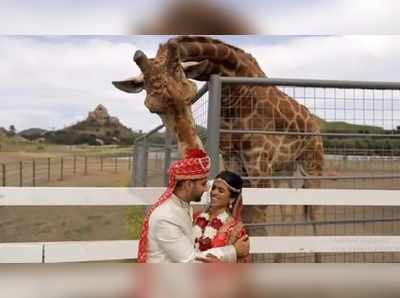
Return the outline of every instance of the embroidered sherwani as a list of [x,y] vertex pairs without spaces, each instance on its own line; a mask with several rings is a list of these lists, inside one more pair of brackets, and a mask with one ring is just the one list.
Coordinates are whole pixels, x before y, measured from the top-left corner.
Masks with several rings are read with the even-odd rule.
[[153,211],[149,219],[147,262],[152,263],[170,263],[174,262],[185,263],[195,262],[195,257],[203,257],[210,253],[214,255],[224,262],[236,262],[236,251],[233,245],[215,248],[202,252],[196,252],[194,246],[194,242],[192,230],[192,221],[193,211],[190,204],[181,200],[173,194],[169,199]]

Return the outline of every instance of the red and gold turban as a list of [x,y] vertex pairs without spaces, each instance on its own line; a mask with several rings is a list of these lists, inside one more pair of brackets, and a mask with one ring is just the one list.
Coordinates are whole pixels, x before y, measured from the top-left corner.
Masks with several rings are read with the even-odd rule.
[[210,159],[204,151],[200,149],[192,149],[187,151],[183,160],[179,160],[172,163],[170,167],[168,172],[169,176],[168,188],[174,188],[178,180],[191,180],[200,179],[208,177],[210,169]]
[[186,152],[184,159],[173,162],[168,171],[169,176],[168,187],[161,197],[157,201],[149,210],[146,216],[145,216],[138,248],[138,263],[146,263],[147,259],[148,233],[149,225],[149,219],[151,214],[156,208],[169,199],[172,195],[176,185],[179,180],[191,180],[200,179],[208,177],[210,169],[210,159],[206,153],[201,149],[191,149]]

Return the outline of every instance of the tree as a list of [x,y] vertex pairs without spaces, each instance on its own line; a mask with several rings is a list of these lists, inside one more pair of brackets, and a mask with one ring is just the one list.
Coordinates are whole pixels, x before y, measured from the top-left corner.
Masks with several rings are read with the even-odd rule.
[[16,133],[16,129],[14,125],[10,125],[9,128],[9,132],[11,136],[14,136]]

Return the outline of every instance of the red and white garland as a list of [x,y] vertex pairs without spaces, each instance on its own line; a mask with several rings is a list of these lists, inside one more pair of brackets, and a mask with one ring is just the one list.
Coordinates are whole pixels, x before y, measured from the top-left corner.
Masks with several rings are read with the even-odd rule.
[[224,225],[224,223],[229,219],[229,214],[225,211],[216,217],[210,222],[210,217],[209,213],[205,212],[201,213],[196,219],[195,223],[193,227],[193,234],[194,238],[195,246],[198,251],[204,251],[216,246],[215,240],[218,233],[219,228]]

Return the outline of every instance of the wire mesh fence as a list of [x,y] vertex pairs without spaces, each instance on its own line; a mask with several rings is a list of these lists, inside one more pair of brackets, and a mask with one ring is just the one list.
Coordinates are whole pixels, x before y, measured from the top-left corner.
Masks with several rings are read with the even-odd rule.
[[[241,174],[247,182],[249,187],[279,187],[353,189],[400,189],[400,90],[392,87],[388,89],[379,89],[383,86],[348,84],[333,87],[317,86],[293,86],[249,85],[243,80],[242,84],[222,84],[220,145],[226,167],[233,169]],[[400,231],[399,209],[395,207],[355,207],[279,206],[259,207],[245,207],[243,214],[251,235],[296,236],[312,235],[317,236],[363,235],[398,235]],[[399,262],[399,253],[336,253],[332,254],[307,254],[253,255],[253,262]]]
[[[319,152],[315,150],[315,142],[322,142],[324,155],[318,159],[322,166],[318,176],[328,176],[317,184],[319,188],[342,188],[397,189],[399,185],[400,153],[400,89],[381,89],[383,84],[361,84],[357,88],[345,81],[342,87],[271,86],[267,85],[224,84],[222,90],[221,127],[208,127],[208,100],[203,96],[191,107],[198,127],[198,132],[204,143],[207,144],[207,133],[211,132],[217,135],[220,130],[220,144],[225,168],[233,169],[244,177],[254,177],[267,176],[283,177],[274,179],[273,187],[301,187],[300,177],[305,176],[300,171],[315,166],[315,158]],[[263,104],[266,98],[278,104],[273,110],[269,104]],[[165,165],[162,171],[154,172],[165,176]],[[153,163],[157,163],[162,159],[158,155]],[[173,145],[168,148],[173,152],[177,150]],[[152,152],[161,149],[149,147]],[[246,156],[251,151],[258,151],[254,154]],[[271,175],[259,173],[262,168],[266,173]],[[310,171],[308,177],[316,172]],[[149,186],[156,186],[149,181]]]
[[[304,215],[304,206],[270,206],[263,210],[267,214],[260,224],[253,223],[249,223],[245,226],[251,236],[349,236],[384,236],[399,235],[400,229],[400,207],[373,207],[369,206],[365,207],[333,206],[310,206],[307,208],[314,208],[313,213],[313,219],[307,219]],[[318,253],[318,262],[400,262],[400,253],[374,253]],[[312,253],[291,253],[289,254],[261,254],[253,255],[253,262],[316,262],[316,254]],[[246,206],[244,213],[246,222],[252,222],[252,215],[254,215],[254,208]]]
[[[226,167],[235,169],[244,176],[290,176],[303,169],[308,176],[337,176],[337,179],[327,179],[321,182],[320,188],[398,188],[400,180],[399,170],[400,138],[400,90],[375,90],[373,85],[368,89],[350,88],[298,87],[252,86],[254,85],[223,85],[221,112],[221,144]],[[275,187],[280,185],[287,187],[286,183],[278,183],[291,179],[275,179]],[[312,171],[316,164],[321,164],[322,168],[320,172]],[[320,150],[316,144],[322,143],[323,157],[319,156]],[[356,179],[349,179],[352,175]],[[302,168],[298,169],[299,164]]]
[[[235,78],[236,82],[226,82],[222,80],[219,96],[210,95],[209,99],[202,98],[191,107],[197,125],[205,129],[199,131],[200,136],[206,145],[210,134],[218,134],[218,145],[221,155],[215,159],[219,161],[219,169],[225,168],[240,173],[248,187],[278,187],[348,189],[400,189],[400,85],[394,86],[382,83],[348,82],[321,82],[315,83],[302,80],[286,85],[276,83],[272,86],[260,78],[258,84],[249,84],[240,78]],[[364,207],[270,206],[266,207],[246,206],[243,211],[243,219],[251,236],[285,236],[396,235],[400,235],[400,209],[396,207]],[[323,253],[318,255],[308,254],[253,255],[253,262],[364,262],[400,262],[399,253]],[[163,181],[154,179],[158,175],[165,176],[165,166],[156,165],[166,160],[161,152],[160,157],[152,160],[155,170],[147,186],[161,186]],[[210,125],[210,112],[220,115],[218,127]],[[213,100],[221,100],[220,110],[213,110]],[[177,148],[169,147],[172,152]]]

